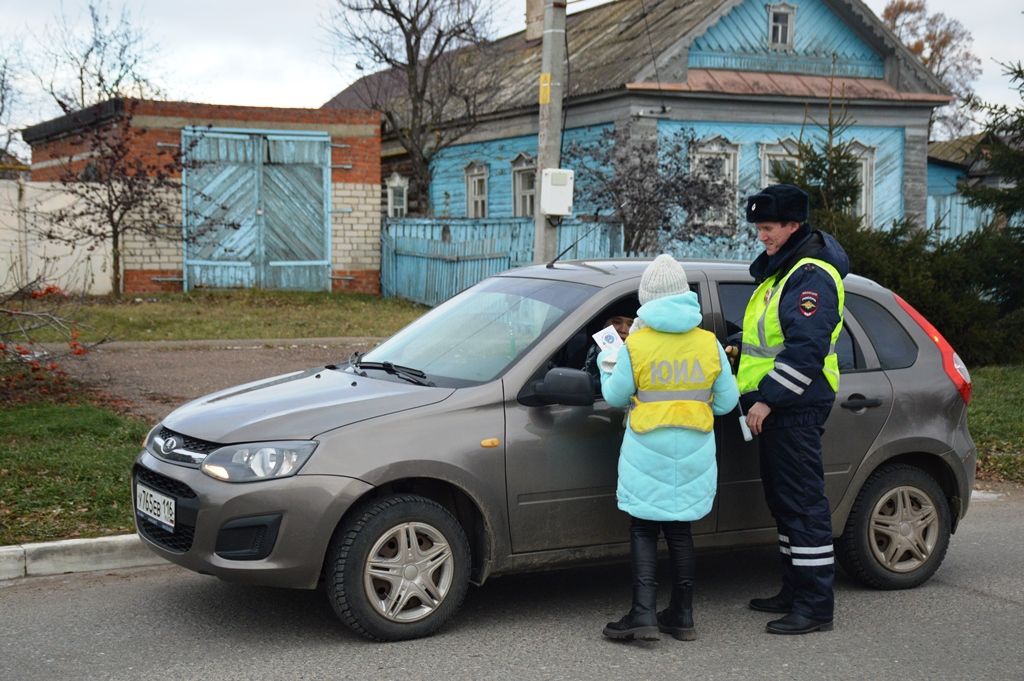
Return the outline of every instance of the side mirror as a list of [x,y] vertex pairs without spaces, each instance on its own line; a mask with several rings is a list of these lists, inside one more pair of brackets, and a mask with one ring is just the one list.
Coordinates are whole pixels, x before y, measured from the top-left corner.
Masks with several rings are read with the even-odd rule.
[[537,406],[553,404],[572,406],[589,406],[593,404],[594,400],[590,375],[585,371],[574,369],[557,367],[549,370],[542,381],[537,381],[520,395],[519,401],[528,406]]

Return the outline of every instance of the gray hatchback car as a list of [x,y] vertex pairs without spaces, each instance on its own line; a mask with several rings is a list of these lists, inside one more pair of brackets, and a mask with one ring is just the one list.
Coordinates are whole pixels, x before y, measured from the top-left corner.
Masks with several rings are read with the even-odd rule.
[[[628,517],[615,507],[616,468],[625,414],[602,401],[594,376],[583,369],[591,337],[612,314],[635,310],[644,261],[591,261],[522,268],[491,277],[448,300],[363,356],[223,390],[179,407],[151,431],[132,471],[137,530],[149,548],[170,561],[202,573],[253,584],[311,589],[322,583],[338,616],[358,633],[379,641],[411,638],[431,634],[457,611],[471,582],[478,585],[497,574],[628,556]],[[894,293],[864,278],[848,276],[844,330],[837,347],[843,376],[824,439],[826,483],[839,562],[849,575],[884,590],[917,586],[935,573],[968,503],[975,471],[975,448],[966,426],[971,380],[957,354],[928,322]],[[710,515],[693,524],[698,547],[731,547],[775,542],[775,527],[761,491],[756,442],[744,442],[736,413],[717,420],[718,495]],[[738,329],[754,283],[741,263],[684,262],[703,309],[703,326],[723,340]]]

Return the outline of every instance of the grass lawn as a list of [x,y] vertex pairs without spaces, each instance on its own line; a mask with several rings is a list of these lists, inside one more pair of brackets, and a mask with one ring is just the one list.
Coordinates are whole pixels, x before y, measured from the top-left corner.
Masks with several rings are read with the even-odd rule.
[[[428,308],[401,299],[386,299],[364,294],[334,294],[323,292],[277,292],[250,290],[201,291],[188,294],[174,293],[127,296],[122,299],[88,297],[78,302],[64,304],[62,314],[77,321],[83,342],[94,341],[104,337],[114,340],[171,340],[284,338],[354,336],[387,337],[422,315]],[[38,334],[39,341],[60,339]]]
[[979,475],[988,478],[1024,482],[1024,365],[982,367],[971,371],[973,382],[973,397],[969,410],[968,424],[979,453]]
[[148,428],[144,423],[89,404],[59,404],[41,402],[9,406],[0,411],[0,545],[133,532],[132,509],[130,495],[130,468]]

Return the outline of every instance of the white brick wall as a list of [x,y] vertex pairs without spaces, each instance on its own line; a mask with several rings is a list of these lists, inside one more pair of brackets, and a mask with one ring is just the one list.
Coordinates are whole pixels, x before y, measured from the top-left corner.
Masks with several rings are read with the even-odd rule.
[[381,186],[377,184],[332,184],[332,270],[357,270],[380,269],[380,237],[381,227],[380,204]]

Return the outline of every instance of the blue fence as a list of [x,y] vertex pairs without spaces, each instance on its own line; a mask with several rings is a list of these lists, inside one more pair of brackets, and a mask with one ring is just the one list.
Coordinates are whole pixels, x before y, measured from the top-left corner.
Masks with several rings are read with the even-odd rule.
[[[381,291],[385,297],[400,297],[431,306],[436,305],[489,276],[533,262],[534,224],[532,218],[404,218],[385,220],[381,240]],[[557,250],[563,260],[626,257],[650,257],[656,254],[624,253],[622,226],[612,223],[566,220],[557,229]],[[702,238],[667,245],[666,251],[680,258],[704,258],[738,260],[751,260],[759,251],[756,240],[745,236],[735,239]]]

